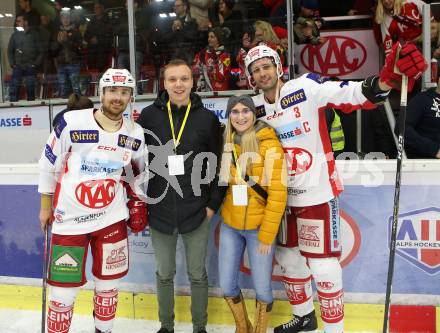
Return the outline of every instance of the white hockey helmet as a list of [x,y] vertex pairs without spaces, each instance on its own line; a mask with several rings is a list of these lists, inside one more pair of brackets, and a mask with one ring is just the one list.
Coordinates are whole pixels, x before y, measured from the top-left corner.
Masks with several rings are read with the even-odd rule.
[[251,75],[250,68],[251,64],[257,60],[264,58],[272,58],[277,68],[278,77],[283,77],[283,70],[280,58],[277,52],[268,46],[266,45],[258,45],[249,50],[245,58],[245,66],[246,76],[251,84]]
[[102,76],[99,82],[99,94],[101,101],[104,93],[104,88],[109,87],[128,87],[132,89],[132,96],[135,97],[136,88],[136,84],[134,79],[130,72],[126,69],[118,69],[108,68]]

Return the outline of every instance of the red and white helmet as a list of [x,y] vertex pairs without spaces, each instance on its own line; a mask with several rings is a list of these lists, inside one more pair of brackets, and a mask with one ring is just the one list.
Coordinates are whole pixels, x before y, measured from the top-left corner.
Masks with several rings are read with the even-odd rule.
[[258,45],[249,50],[245,58],[245,67],[246,75],[248,79],[250,84],[253,86],[251,82],[251,75],[250,68],[251,64],[257,60],[264,58],[272,58],[277,68],[278,77],[283,77],[283,70],[280,58],[277,52],[271,48],[265,45]]
[[101,100],[104,92],[104,88],[109,87],[128,87],[132,89],[132,94],[134,97],[136,90],[136,85],[135,81],[133,77],[129,71],[125,69],[118,69],[109,68],[102,76],[99,82],[99,95]]

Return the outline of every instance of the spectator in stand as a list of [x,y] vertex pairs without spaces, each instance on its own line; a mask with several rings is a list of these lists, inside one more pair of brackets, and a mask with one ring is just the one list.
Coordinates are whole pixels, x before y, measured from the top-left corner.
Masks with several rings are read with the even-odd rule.
[[80,110],[89,109],[94,107],[93,103],[88,97],[79,95],[75,93],[72,93],[69,97],[67,103],[67,107],[63,110],[58,113],[54,118],[52,122],[52,127],[55,128],[60,119],[66,112],[74,110]]
[[[440,79],[436,87],[419,93],[411,99],[408,105],[406,118],[405,143],[406,153],[409,158],[435,158],[440,159]],[[398,125],[396,125],[395,131],[398,135]]]
[[[270,23],[274,26],[280,26],[284,28],[288,28],[286,22],[287,22],[286,13],[287,11],[286,0],[263,0],[263,4],[266,9],[269,10],[268,18],[267,18]],[[300,11],[301,0],[293,0],[291,1],[293,16],[293,20],[295,21]]]
[[48,15],[41,15],[40,35],[44,54],[43,57],[42,68],[42,72],[44,75],[48,73],[53,73],[55,70],[53,59],[50,54],[49,51],[51,40],[54,33],[53,24],[50,19]]
[[319,20],[321,16],[320,13],[318,0],[301,0],[300,9],[300,13],[299,11],[298,17],[312,18],[318,20]]
[[252,24],[245,29],[242,38],[242,45],[236,57],[236,61],[238,65],[239,69],[239,75],[237,80],[236,85],[239,89],[251,89],[248,81],[246,76],[245,65],[244,61],[249,49],[253,47],[252,41],[254,40],[255,34],[255,30]]
[[[136,73],[135,77],[138,82],[141,78],[141,66],[143,62],[147,42],[145,21],[141,14],[140,1],[142,0],[134,0],[133,4],[134,8],[136,29],[135,36],[135,46],[136,50],[135,57],[135,67]],[[128,13],[126,10],[120,18],[118,22],[119,22],[115,29],[115,35],[117,38],[117,68],[121,68],[130,69],[129,47],[128,24]],[[137,84],[137,91],[140,96],[143,93],[141,84]],[[124,2],[127,9],[127,1]]]
[[8,45],[8,57],[9,63],[12,68],[12,80],[10,90],[10,102],[18,101],[22,78],[25,77],[27,96],[27,100],[31,101],[35,99],[35,87],[37,67],[41,64],[43,57],[43,46],[38,31],[34,28],[29,27],[29,24],[27,20],[27,15],[20,14],[16,16],[15,30],[11,36]]
[[275,33],[280,41],[280,44],[285,50],[287,53],[288,47],[288,30],[282,27],[278,26],[274,26],[273,29]]
[[[197,24],[198,24],[199,36],[206,37],[209,26],[209,9],[212,4],[212,0],[189,0],[190,14],[192,18],[196,20]],[[204,37],[203,40],[207,40]]]
[[54,4],[55,17],[53,18],[52,23],[52,28],[53,30],[57,30],[60,25],[61,27],[61,13],[63,5],[62,4],[60,0],[55,0],[53,4]]
[[81,56],[82,40],[81,34],[75,24],[71,23],[70,15],[70,11],[61,11],[61,25],[55,33],[51,47],[51,52],[56,55],[57,74],[59,87],[59,96],[62,98],[67,98],[72,90],[76,93],[80,94],[80,87],[79,80]]
[[189,15],[189,6],[187,0],[175,0],[174,7],[174,11],[176,14],[176,18],[172,23],[170,31],[165,35],[164,39],[165,45],[169,46],[169,58],[173,59],[177,58],[185,60],[188,64],[192,63],[196,51],[194,45],[197,45],[198,27],[197,22]]
[[40,13],[32,7],[32,0],[18,0],[18,4],[21,10],[21,14],[25,15],[28,22],[29,29],[30,28],[38,28],[40,25]]
[[314,19],[299,17],[294,25],[293,29],[294,33],[294,40],[296,44],[308,44],[317,45],[323,43],[327,40],[325,37],[320,37],[320,32],[317,23]]
[[229,50],[236,54],[240,44],[239,39],[242,35],[243,19],[241,12],[233,9],[235,4],[235,0],[219,0],[213,11],[211,13],[210,17],[211,27],[219,26],[223,28],[226,28],[225,32],[226,36],[225,45]]
[[424,3],[420,0],[378,0],[375,15],[375,23],[380,26],[380,41],[386,54],[388,54],[391,50],[392,45],[397,41],[403,42],[416,40],[415,39],[422,34],[422,28],[423,16],[422,7]]
[[199,73],[199,77],[197,83],[197,91],[222,91],[229,90],[229,83],[231,68],[231,63],[230,54],[225,50],[224,43],[224,34],[223,29],[219,27],[215,27],[210,29],[208,33],[208,46],[200,51],[196,56],[194,60],[194,71]]
[[[440,23],[433,18],[432,17],[430,24],[430,29],[431,51],[431,56],[439,60],[440,58]],[[423,46],[423,34],[421,34],[416,40],[416,44],[419,49],[422,50]]]
[[286,58],[286,49],[283,48],[280,41],[272,27],[271,24],[265,21],[256,21],[254,24],[255,31],[255,35],[253,43],[253,46],[261,45],[263,44],[268,46],[277,52],[279,55],[283,66],[285,66]]
[[110,65],[110,60],[112,44],[112,25],[105,11],[104,5],[101,3],[94,3],[94,11],[95,15],[88,24],[84,36],[84,40],[87,42],[88,52],[87,64],[89,69],[96,69],[101,73],[105,71]]

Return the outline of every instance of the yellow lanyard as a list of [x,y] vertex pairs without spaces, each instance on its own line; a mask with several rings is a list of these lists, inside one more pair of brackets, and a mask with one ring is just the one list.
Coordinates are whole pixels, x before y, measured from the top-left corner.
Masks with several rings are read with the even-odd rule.
[[233,146],[232,149],[235,161],[235,165],[237,173],[236,176],[237,177],[240,179],[242,179],[241,168],[239,164],[237,153],[235,148],[234,137],[234,132],[232,135],[232,142]]
[[170,124],[173,138],[175,150],[176,150],[177,146],[179,145],[183,130],[186,124],[187,118],[188,117],[191,106],[191,102],[189,102],[183,122],[181,126],[176,140],[173,121],[172,116],[170,103],[170,99],[167,103],[167,106]]

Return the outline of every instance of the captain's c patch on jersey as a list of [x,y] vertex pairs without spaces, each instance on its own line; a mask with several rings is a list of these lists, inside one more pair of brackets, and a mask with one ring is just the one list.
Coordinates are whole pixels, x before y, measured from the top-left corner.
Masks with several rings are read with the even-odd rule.
[[280,102],[282,109],[285,109],[292,106],[300,103],[307,100],[307,98],[303,89],[301,89],[296,91],[289,94],[282,98]]

